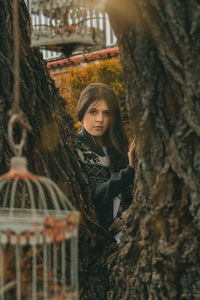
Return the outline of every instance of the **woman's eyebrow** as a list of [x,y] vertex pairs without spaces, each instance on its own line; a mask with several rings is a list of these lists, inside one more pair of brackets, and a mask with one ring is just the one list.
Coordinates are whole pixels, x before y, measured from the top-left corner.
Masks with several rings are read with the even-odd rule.
[[[92,107],[91,107],[87,109],[90,110],[88,111],[93,110],[98,111],[98,108]],[[108,109],[104,109],[106,110],[103,110],[103,112],[110,112],[112,110]]]

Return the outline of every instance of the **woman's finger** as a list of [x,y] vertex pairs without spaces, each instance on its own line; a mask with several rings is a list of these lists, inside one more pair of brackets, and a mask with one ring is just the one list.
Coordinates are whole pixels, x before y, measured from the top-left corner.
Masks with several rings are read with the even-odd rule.
[[135,140],[133,140],[130,145],[129,150],[132,150],[135,146]]

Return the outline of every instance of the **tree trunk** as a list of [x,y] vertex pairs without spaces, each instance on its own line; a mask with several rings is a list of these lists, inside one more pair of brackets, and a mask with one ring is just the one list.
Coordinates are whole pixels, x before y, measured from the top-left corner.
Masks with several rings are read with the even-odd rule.
[[[23,154],[27,157],[29,170],[36,174],[49,177],[62,189],[72,203],[81,213],[79,240],[79,266],[80,290],[85,291],[88,284],[88,270],[98,256],[102,248],[114,242],[109,233],[99,226],[96,220],[93,207],[90,200],[87,186],[81,174],[73,144],[74,130],[72,118],[65,112],[65,100],[61,98],[47,69],[39,49],[30,47],[30,21],[27,9],[24,1],[19,0],[20,40],[20,107],[26,115],[29,122],[33,129],[32,133],[28,135],[26,145]],[[0,3],[0,128],[1,132],[0,139],[0,160],[1,166],[0,173],[2,174],[8,171],[9,167],[10,159],[13,154],[8,143],[7,125],[9,120],[8,111],[12,108],[13,102],[13,84],[14,80],[13,71],[13,59],[14,51],[13,47],[12,4],[12,0],[2,0]],[[20,129],[16,127],[15,136],[19,141],[20,135]],[[103,277],[102,282],[108,279]]]
[[107,9],[118,40],[124,79],[127,95],[127,105],[136,143],[136,173],[134,185],[134,202],[128,211],[124,213],[125,228],[119,250],[119,254],[113,262],[113,266],[110,277],[111,285],[109,299],[200,299],[200,231],[200,103],[200,82],[199,78],[200,64],[200,2],[195,0],[188,1],[126,0],[107,0]]

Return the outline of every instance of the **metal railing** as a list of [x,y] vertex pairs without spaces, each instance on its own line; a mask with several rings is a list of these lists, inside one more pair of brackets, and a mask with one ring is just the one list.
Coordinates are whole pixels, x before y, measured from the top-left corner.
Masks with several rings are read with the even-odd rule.
[[[87,26],[91,27],[95,27],[99,29],[103,30],[103,34],[105,46],[105,48],[108,47],[116,45],[116,38],[114,34],[113,30],[110,24],[108,15],[105,13],[98,12],[94,9],[89,9],[88,12],[88,16],[87,21],[85,21]],[[44,59],[55,59],[61,56],[63,54],[52,51],[45,50],[41,50],[43,54]],[[47,17],[46,17],[42,15],[37,16],[35,15],[31,15],[32,25],[35,26],[35,25],[48,22]],[[31,9],[31,0],[25,0],[29,13],[30,13]]]

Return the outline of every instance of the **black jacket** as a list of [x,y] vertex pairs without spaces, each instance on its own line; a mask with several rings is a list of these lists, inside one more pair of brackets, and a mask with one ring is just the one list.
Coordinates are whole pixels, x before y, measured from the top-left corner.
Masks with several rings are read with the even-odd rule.
[[110,167],[105,154],[101,146],[97,143],[92,135],[91,135],[83,128],[81,132],[77,136],[75,141],[75,145],[83,173],[88,183],[91,193],[91,198],[96,210],[96,214],[101,225],[107,228],[112,224],[113,220],[113,201],[115,197],[121,194],[121,202],[119,211],[118,216],[122,213],[123,210],[127,209],[130,204],[132,200],[132,187],[134,175],[134,169],[128,165],[126,168],[122,169],[118,172],[113,173]]

